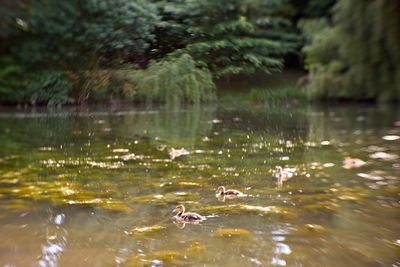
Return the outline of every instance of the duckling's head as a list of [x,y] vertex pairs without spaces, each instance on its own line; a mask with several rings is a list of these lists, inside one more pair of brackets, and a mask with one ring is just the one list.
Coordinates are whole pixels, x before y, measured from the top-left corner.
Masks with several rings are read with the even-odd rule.
[[185,207],[183,205],[179,204],[179,206],[178,204],[172,212],[174,213],[178,213],[179,214],[184,212],[185,211]]
[[223,194],[226,190],[224,186],[219,186],[216,192],[217,196],[219,196]]

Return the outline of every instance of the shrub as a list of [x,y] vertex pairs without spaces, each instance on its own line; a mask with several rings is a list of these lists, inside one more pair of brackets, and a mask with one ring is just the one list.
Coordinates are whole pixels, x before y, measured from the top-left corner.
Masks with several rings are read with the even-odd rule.
[[21,99],[22,101],[29,102],[34,105],[35,104],[60,105],[72,102],[72,99],[69,97],[72,86],[71,82],[67,78],[65,72],[61,71],[49,70],[45,70],[41,71],[28,74],[25,81],[26,85],[17,90],[18,99]]
[[21,78],[23,71],[21,66],[10,59],[3,58],[0,67],[0,101],[10,102],[18,100],[17,99],[15,94],[15,90],[21,86]]
[[144,98],[148,104],[158,102],[176,105],[185,102],[197,104],[206,101],[211,101],[215,99],[215,85],[212,79],[210,72],[206,69],[196,67],[195,63],[191,56],[186,53],[177,58],[171,58],[157,62],[152,62],[148,69],[136,72],[132,80],[135,84],[134,89],[130,92],[130,96],[137,99]]

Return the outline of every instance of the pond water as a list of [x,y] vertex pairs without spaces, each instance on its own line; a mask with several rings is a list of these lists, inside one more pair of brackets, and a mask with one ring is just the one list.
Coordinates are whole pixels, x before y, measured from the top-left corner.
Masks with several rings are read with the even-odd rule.
[[[187,108],[176,110],[119,108],[111,109],[61,109],[46,111],[31,111],[7,110],[0,113],[0,266],[278,266],[400,266],[400,108],[367,106],[325,107],[254,106],[250,107],[208,106]],[[205,222],[198,224],[175,223],[172,211],[177,204],[184,204],[186,209],[208,217]],[[232,199],[215,198],[215,189],[221,185],[242,191],[248,196]],[[274,176],[275,166],[281,166],[293,176],[280,186]],[[190,154],[172,159],[168,152],[172,148],[185,148]]]

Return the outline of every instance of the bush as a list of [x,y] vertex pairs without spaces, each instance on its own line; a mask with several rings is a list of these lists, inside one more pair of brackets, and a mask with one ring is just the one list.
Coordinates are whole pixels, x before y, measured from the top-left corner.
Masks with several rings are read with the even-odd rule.
[[72,84],[67,78],[66,73],[62,71],[46,70],[35,72],[35,73],[28,74],[25,81],[26,85],[18,90],[17,91],[18,100],[19,99],[23,100],[21,101],[29,102],[34,105],[35,104],[60,105],[68,103],[73,101],[69,96],[72,88]]
[[306,62],[310,71],[309,76],[308,92],[311,97],[319,99],[335,99],[372,100],[386,102],[400,100],[400,44],[399,40],[400,32],[400,25],[397,20],[400,12],[400,2],[387,0],[358,1],[354,0],[339,0],[333,10],[333,22],[330,24],[319,21],[311,21],[303,25],[303,30],[308,40],[308,44],[304,48],[307,58]]
[[277,88],[272,89],[272,88],[267,89],[263,88],[253,88],[247,93],[237,93],[227,92],[221,95],[220,95],[219,99],[223,102],[228,103],[241,103],[246,102],[264,104],[284,103],[289,102],[305,101],[308,98],[304,91],[291,85],[284,85],[284,86]]
[[178,58],[171,58],[157,62],[152,62],[148,69],[136,72],[133,77],[134,86],[132,91],[130,92],[130,96],[137,99],[144,99],[148,103],[157,103],[155,102],[177,105],[184,102],[192,103],[196,104],[202,102],[215,100],[215,86],[210,73],[207,69],[203,69],[196,67],[195,63],[191,56],[187,54],[183,54]]
[[16,101],[17,99],[15,94],[15,90],[21,86],[21,78],[23,71],[21,66],[12,60],[8,58],[3,58],[0,67],[0,100],[5,102],[9,102]]

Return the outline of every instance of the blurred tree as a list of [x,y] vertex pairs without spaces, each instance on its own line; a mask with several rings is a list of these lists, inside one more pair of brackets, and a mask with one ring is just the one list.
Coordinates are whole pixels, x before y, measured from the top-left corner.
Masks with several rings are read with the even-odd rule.
[[85,44],[91,44],[95,50],[99,54],[106,57],[110,61],[117,59],[124,62],[137,63],[145,66],[148,62],[143,56],[145,52],[149,47],[151,42],[154,41],[154,31],[156,26],[160,21],[157,12],[156,6],[145,0],[90,0],[85,6],[86,16],[89,18],[83,22],[83,33],[78,40]]
[[329,17],[331,9],[337,0],[288,0],[291,7],[292,20],[295,23],[300,20],[305,19],[314,18]]
[[159,102],[177,106],[181,103],[191,103],[198,104],[202,102],[215,100],[215,85],[213,82],[211,73],[205,68],[201,68],[197,67],[195,62],[189,54],[183,54],[178,57],[168,57],[158,62],[152,62],[147,69],[136,72],[132,78],[130,92],[133,98],[139,99],[143,99],[148,103],[154,103]]
[[[144,0],[89,0],[85,1],[75,0],[64,1],[58,0],[37,0],[21,6],[21,1],[7,9],[15,11],[11,16],[15,20],[7,19],[4,24],[12,35],[6,36],[7,44],[1,51],[3,55],[0,59],[0,77],[5,79],[7,83],[0,82],[0,98],[5,101],[15,101],[56,104],[70,101],[71,92],[82,90],[72,90],[68,80],[71,73],[86,70],[119,67],[123,64],[139,65],[143,66],[147,65],[145,53],[154,39],[153,31],[159,20],[155,6]],[[54,85],[61,89],[53,89]],[[76,95],[81,96],[77,91]]]
[[55,1],[42,0],[34,2],[28,11],[25,19],[28,29],[24,40],[19,47],[16,47],[20,60],[27,63],[50,67],[59,66],[70,68],[87,68],[91,65],[102,64],[110,65],[123,62],[136,63],[142,63],[142,56],[154,37],[153,33],[155,26],[159,21],[155,7],[144,0],[93,0],[83,1],[75,0],[65,1],[57,0]]
[[188,38],[187,27],[185,20],[188,16],[186,7],[187,1],[185,0],[151,0],[157,8],[160,18],[160,22],[156,25],[154,33],[155,39],[152,43],[147,55],[151,59],[160,59],[164,57],[168,54],[176,50],[184,47],[186,39]]
[[400,100],[400,1],[384,0],[361,1],[351,0],[339,0],[334,9],[333,25],[323,21],[315,21],[304,24],[304,32],[309,38],[310,44],[304,48],[307,58],[307,63],[310,70],[308,89],[311,96],[318,98],[334,98],[376,100],[383,101]]
[[200,64],[208,66],[215,77],[227,76],[237,74],[250,74],[260,70],[269,73],[282,70],[283,65],[283,56],[295,46],[298,37],[290,31],[290,21],[285,18],[285,11],[280,0],[269,1],[255,0],[235,0],[219,1],[207,0],[201,1],[187,0],[185,7],[186,16],[183,20],[188,27],[185,52],[189,53]]

